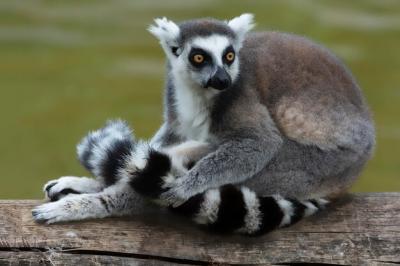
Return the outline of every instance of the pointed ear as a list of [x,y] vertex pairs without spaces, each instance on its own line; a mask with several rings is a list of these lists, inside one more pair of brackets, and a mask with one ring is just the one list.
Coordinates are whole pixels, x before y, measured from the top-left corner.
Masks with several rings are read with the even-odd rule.
[[247,32],[248,32],[255,26],[254,21],[254,15],[249,13],[246,13],[234,18],[228,22],[229,27],[235,32],[238,38],[239,43],[241,44],[244,39]]
[[149,26],[148,31],[158,38],[163,48],[168,56],[172,55],[177,56],[179,51],[178,39],[180,34],[180,30],[178,26],[173,22],[164,17],[165,18],[158,18],[154,20],[155,24]]

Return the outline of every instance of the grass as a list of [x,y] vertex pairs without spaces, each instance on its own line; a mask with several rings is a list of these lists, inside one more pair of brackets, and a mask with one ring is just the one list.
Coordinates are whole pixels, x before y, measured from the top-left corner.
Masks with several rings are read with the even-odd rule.
[[256,14],[257,30],[280,30],[307,36],[330,48],[346,62],[357,78],[364,91],[375,117],[378,135],[375,155],[354,187],[352,191],[400,191],[400,126],[398,116],[400,112],[400,52],[400,4],[395,0],[365,1],[326,0],[322,1],[290,0],[261,1],[219,0],[197,1],[193,0],[153,1],[138,0],[92,1],[53,1],[0,1],[0,116],[2,123],[0,143],[0,168],[2,172],[0,198],[41,198],[41,185],[48,180],[63,175],[87,175],[75,159],[75,145],[86,132],[99,127],[109,118],[121,117],[129,121],[139,137],[150,137],[160,124],[162,116],[162,89],[164,81],[164,57],[158,43],[145,29],[154,17],[167,16],[177,21],[198,17],[210,16],[224,19],[233,17],[246,11]]

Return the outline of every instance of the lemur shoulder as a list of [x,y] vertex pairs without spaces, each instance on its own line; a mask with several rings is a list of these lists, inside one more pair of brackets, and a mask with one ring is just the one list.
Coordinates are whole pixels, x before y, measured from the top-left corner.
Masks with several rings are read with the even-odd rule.
[[[120,121],[109,122],[105,127],[86,136],[78,146],[78,155],[81,162],[97,179],[66,177],[45,184],[46,196],[55,201],[37,207],[33,212],[35,220],[50,223],[61,221],[120,215],[135,212],[141,213],[151,205],[147,199],[191,217],[198,223],[219,231],[234,231],[249,234],[261,234],[279,227],[290,225],[322,208],[330,198],[345,191],[354,181],[371,155],[375,142],[375,131],[367,106],[360,89],[350,72],[331,52],[303,37],[279,32],[248,32],[254,27],[252,14],[244,14],[227,22],[211,19],[191,20],[178,25],[165,18],[156,20],[149,30],[159,40],[168,60],[165,102],[164,124],[149,142],[135,140],[127,124]],[[70,205],[81,207],[79,214],[71,214]],[[92,208],[87,208],[88,202],[92,204]]]

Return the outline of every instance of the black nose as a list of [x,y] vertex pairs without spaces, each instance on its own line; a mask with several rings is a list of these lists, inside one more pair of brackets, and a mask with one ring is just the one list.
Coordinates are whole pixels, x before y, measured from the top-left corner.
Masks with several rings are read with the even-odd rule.
[[208,87],[212,87],[218,90],[222,90],[228,88],[231,84],[231,79],[229,75],[226,71],[226,70],[220,67],[219,66],[216,72],[212,78],[208,81],[207,86]]

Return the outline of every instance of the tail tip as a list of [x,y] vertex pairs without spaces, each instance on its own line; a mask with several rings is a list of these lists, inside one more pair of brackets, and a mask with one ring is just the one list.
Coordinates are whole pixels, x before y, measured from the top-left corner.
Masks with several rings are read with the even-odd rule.
[[125,149],[129,150],[136,144],[133,136],[132,131],[126,122],[117,118],[116,120],[110,120],[106,122],[105,126],[97,130],[89,132],[78,144],[76,148],[78,159],[85,168],[92,172],[101,161],[113,150],[120,150],[120,145],[126,146]]
[[330,202],[329,200],[322,198],[316,198],[318,199],[314,199],[315,204],[316,202],[316,207],[319,209],[324,209]]
[[329,201],[328,200],[321,198],[317,198],[319,199],[312,199],[307,201],[303,203],[307,208],[306,208],[304,213],[304,217],[307,217],[314,214],[319,211],[325,209],[325,208],[329,203]]

